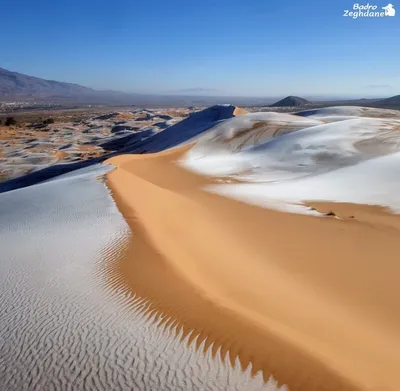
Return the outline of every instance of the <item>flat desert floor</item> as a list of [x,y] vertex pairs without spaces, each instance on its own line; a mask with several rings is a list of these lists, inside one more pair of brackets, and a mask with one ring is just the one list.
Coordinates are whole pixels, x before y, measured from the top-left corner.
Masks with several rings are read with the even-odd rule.
[[[400,180],[400,112],[358,107],[332,107],[295,113],[249,112],[226,104],[188,113],[180,119],[162,117],[165,113],[141,115],[140,120],[172,121],[156,129],[140,127],[107,142],[116,147],[86,160],[47,163],[24,176],[12,175],[0,185],[0,382],[6,390],[302,390],[397,391],[400,387],[398,372],[400,360],[400,292],[398,288],[400,241]],[[83,136],[74,129],[70,157]],[[91,121],[108,121],[134,113],[113,113],[111,117]],[[2,164],[9,165],[9,154]]]

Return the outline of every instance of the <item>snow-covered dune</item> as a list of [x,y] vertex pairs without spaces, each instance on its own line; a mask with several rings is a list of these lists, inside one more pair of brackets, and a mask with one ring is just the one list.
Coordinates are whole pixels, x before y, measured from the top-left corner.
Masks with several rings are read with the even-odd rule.
[[328,107],[307,110],[296,112],[295,114],[300,116],[315,117],[356,117],[395,118],[400,119],[400,112],[396,110],[383,109],[366,107],[356,106],[334,106]]
[[[361,117],[343,117],[344,114],[360,114],[364,108],[338,108],[322,109],[304,117],[278,113],[251,114],[229,120],[221,125],[215,127],[198,141],[181,162],[187,168],[208,175],[238,180],[245,183],[208,186],[208,190],[257,204],[287,210],[309,212],[309,208],[297,208],[304,201],[327,201],[348,202],[386,206],[395,210],[400,210],[400,202],[397,196],[400,186],[396,178],[400,177],[399,159],[400,153],[400,118],[390,111],[379,110],[383,118]],[[261,126],[255,128],[252,124],[255,119],[264,121]],[[377,115],[378,109],[370,110]],[[386,118],[392,113],[395,118]]]
[[[175,124],[165,114],[166,129],[147,129],[131,134],[115,133],[108,146],[119,151],[85,162],[55,165],[0,185],[0,390],[80,390],[285,391],[288,385],[294,390],[367,390],[399,384],[397,370],[400,341],[396,309],[400,300],[395,283],[398,273],[398,217],[363,204],[383,206],[400,213],[400,117],[398,112],[354,107],[334,107],[298,113],[249,113],[229,105],[219,105],[195,113]],[[316,218],[325,215],[310,203],[320,201],[336,211],[337,203],[351,203],[352,219]],[[147,121],[155,115],[149,111],[135,122]]]
[[[111,133],[110,137],[103,137],[96,141],[102,147],[108,150],[116,150],[110,153],[84,161],[66,162],[50,165],[44,165],[40,170],[38,165],[34,172],[0,183],[0,193],[36,184],[53,177],[101,162],[113,156],[125,153],[132,153],[139,154],[159,152],[195,140],[215,125],[227,119],[247,113],[246,111],[229,104],[216,105],[200,111],[191,113],[189,117],[185,118],[178,122],[170,119],[166,121],[166,125],[158,134],[155,130],[161,130],[156,125],[143,127],[138,131],[139,127],[117,126],[116,133]],[[110,113],[93,119],[87,123],[89,130],[93,129],[97,132],[104,126],[104,122],[122,115],[117,113]],[[132,125],[144,124],[148,118],[173,118],[160,114],[154,114],[148,111],[140,111],[141,115],[140,121],[133,121]],[[88,142],[84,136],[80,134],[80,141]],[[52,156],[51,163],[57,163],[56,159]],[[129,129],[133,131],[126,134],[124,129]],[[20,166],[13,163],[14,170]],[[110,127],[111,123],[105,122]],[[24,163],[21,168],[26,168]],[[79,129],[74,129],[80,133]],[[0,172],[2,167],[0,163]]]

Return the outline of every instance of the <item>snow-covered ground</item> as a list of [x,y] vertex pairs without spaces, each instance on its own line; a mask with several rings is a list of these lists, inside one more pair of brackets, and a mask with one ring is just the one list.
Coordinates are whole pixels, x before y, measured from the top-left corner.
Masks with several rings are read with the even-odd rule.
[[228,180],[233,178],[242,182],[233,184],[227,183],[208,187],[207,190],[252,203],[281,210],[316,214],[309,207],[300,207],[304,201],[323,201],[346,202],[384,206],[400,213],[400,200],[398,196],[400,189],[400,114],[389,110],[369,109],[354,107],[334,107],[306,112],[307,116],[273,113],[255,113],[228,120],[212,129],[198,140],[197,144],[189,151],[181,162],[186,167],[197,172],[212,176],[224,177]]

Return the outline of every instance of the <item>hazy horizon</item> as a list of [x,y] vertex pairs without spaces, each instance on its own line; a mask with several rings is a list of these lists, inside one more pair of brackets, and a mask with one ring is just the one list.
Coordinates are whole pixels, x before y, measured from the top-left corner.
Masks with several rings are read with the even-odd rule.
[[[370,96],[360,96],[355,94],[345,95],[344,94],[338,95],[309,95],[303,94],[295,95],[291,94],[285,95],[277,95],[273,96],[269,95],[231,95],[223,94],[219,91],[214,89],[194,88],[186,88],[188,89],[174,90],[158,93],[138,93],[135,91],[126,91],[106,89],[94,89],[95,91],[104,92],[112,92],[146,96],[150,96],[185,98],[200,98],[208,99],[206,98],[237,99],[250,99],[255,100],[259,99],[266,103],[272,103],[289,96],[298,96],[313,101],[344,100],[377,99],[384,99],[389,97],[387,96],[380,96],[376,95]],[[28,75],[14,70],[6,69],[0,64],[0,68],[13,73],[17,73],[31,77],[38,77],[35,75]],[[43,80],[58,82],[65,82],[80,85],[72,81],[66,81],[41,78]],[[91,88],[90,86],[84,85],[80,86]]]

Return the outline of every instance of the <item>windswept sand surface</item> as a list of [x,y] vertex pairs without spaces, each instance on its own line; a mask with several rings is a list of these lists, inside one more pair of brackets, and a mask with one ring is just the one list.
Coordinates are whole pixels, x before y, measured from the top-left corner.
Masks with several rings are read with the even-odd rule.
[[116,207],[105,185],[96,178],[104,174],[107,169],[98,165],[38,185],[0,195],[0,279],[0,389],[9,391],[32,390],[208,390],[229,390],[274,391],[279,389],[272,380],[264,385],[261,374],[251,378],[251,371],[242,372],[239,362],[233,367],[220,356],[213,358],[210,352],[204,354],[188,341],[174,324],[164,328],[159,325],[162,320],[149,313],[146,301],[125,288],[118,276],[110,277],[109,271],[120,258],[130,240],[134,240],[128,226]]
[[0,382],[8,390],[67,389],[90,390],[202,390],[396,391],[400,389],[398,371],[400,360],[400,292],[398,288],[400,242],[399,238],[400,118],[397,112],[374,109],[336,107],[293,114],[273,113],[251,113],[226,105],[209,108],[133,144],[119,146],[126,154],[55,176],[50,174],[46,181],[29,187],[22,180],[0,195],[0,283]]

